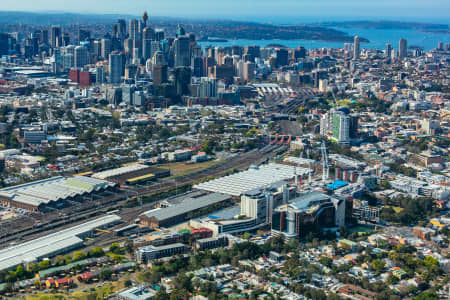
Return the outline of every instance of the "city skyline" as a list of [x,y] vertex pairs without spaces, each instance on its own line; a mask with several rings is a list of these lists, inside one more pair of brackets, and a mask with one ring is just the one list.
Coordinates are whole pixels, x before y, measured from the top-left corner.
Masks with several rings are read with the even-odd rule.
[[352,0],[345,0],[338,3],[328,0],[320,0],[313,3],[308,3],[289,0],[284,0],[276,2],[265,0],[256,2],[252,0],[242,1],[231,0],[224,3],[219,3],[202,0],[196,0],[188,3],[177,0],[170,0],[163,3],[152,1],[134,0],[132,7],[128,1],[116,1],[113,6],[106,0],[95,1],[95,4],[85,0],[70,3],[52,0],[42,0],[37,7],[31,0],[24,0],[19,2],[10,2],[3,5],[2,10],[9,11],[52,12],[95,13],[103,13],[108,14],[116,13],[138,15],[146,9],[151,16],[197,17],[208,18],[221,17],[235,19],[244,19],[249,18],[255,21],[282,22],[291,22],[297,19],[304,19],[313,18],[318,20],[343,19],[355,19],[374,18],[403,20],[436,21],[450,23],[447,12],[450,8],[450,2],[441,0],[433,0],[428,2],[399,0],[394,3],[389,1],[367,1],[363,2]]

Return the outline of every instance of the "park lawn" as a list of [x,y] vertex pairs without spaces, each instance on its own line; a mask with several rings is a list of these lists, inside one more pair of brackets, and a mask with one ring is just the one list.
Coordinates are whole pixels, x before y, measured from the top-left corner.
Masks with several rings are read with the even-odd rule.
[[170,169],[172,175],[170,178],[187,175],[206,169],[215,165],[219,163],[220,162],[215,160],[211,160],[206,162],[189,164],[185,162],[167,163],[169,164],[160,165],[157,167],[164,169]]
[[403,211],[404,209],[400,207],[390,206],[396,213],[399,213]]
[[31,295],[24,298],[27,300],[75,300],[73,299],[82,300],[89,300],[104,299],[116,292],[124,288],[124,284],[122,280],[117,282],[103,284],[102,286],[96,287],[94,291],[89,290],[85,292],[81,291],[75,291],[69,294],[57,293],[39,293],[35,295]]

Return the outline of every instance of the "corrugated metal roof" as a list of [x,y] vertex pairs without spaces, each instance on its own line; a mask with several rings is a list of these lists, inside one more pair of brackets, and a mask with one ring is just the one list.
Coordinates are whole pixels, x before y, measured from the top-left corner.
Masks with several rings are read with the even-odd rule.
[[130,165],[101,172],[95,174],[91,176],[91,178],[104,179],[129,173],[148,168],[148,166],[139,164],[134,164],[136,165]]
[[232,195],[233,196],[239,196],[251,190],[264,188],[281,181],[293,179],[296,174],[302,176],[308,174],[310,170],[306,168],[303,168],[273,163],[263,165],[257,168],[250,168],[246,171],[234,174],[200,184],[194,186],[195,189],[204,190]]
[[84,242],[78,236],[98,228],[121,220],[119,216],[113,214],[81,224],[75,226],[28,242],[11,247],[6,249],[0,250],[0,270],[8,269],[23,263],[35,261],[46,257],[54,253]]
[[60,176],[10,187],[0,190],[0,194],[17,202],[37,206],[66,199],[70,197],[74,198],[74,197],[88,193],[114,185],[113,183],[106,181],[88,177],[81,176],[67,179],[63,177]]
[[142,214],[149,218],[154,217],[159,221],[168,219],[184,213],[196,210],[200,208],[231,199],[229,195],[218,193],[213,193],[201,197],[195,198],[188,198],[184,200],[180,203],[169,207],[155,210],[150,210]]

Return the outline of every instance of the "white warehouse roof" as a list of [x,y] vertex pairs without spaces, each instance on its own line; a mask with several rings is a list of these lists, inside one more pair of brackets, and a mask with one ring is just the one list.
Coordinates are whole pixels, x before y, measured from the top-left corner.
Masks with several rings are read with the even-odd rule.
[[23,263],[27,263],[39,260],[53,255],[58,252],[62,252],[66,249],[79,245],[84,241],[78,236],[89,232],[97,228],[103,227],[121,220],[119,216],[113,214],[68,228],[63,230],[31,241],[8,248],[0,250],[0,270],[3,270],[11,268]]
[[197,189],[226,194],[234,196],[239,196],[251,190],[264,188],[281,181],[294,179],[296,175],[302,176],[308,174],[310,170],[306,168],[297,167],[273,163],[262,165],[258,167],[251,167],[246,171],[234,174],[196,185],[193,187]]
[[67,179],[61,176],[46,179],[6,188],[0,190],[0,196],[2,196],[18,202],[36,206],[43,204],[47,204],[51,202],[55,202],[80,195],[82,195],[103,189],[114,185],[113,183],[106,181],[88,177],[81,176]]
[[133,164],[135,165],[131,165],[113,169],[97,173],[92,175],[91,177],[99,179],[106,179],[111,177],[118,176],[126,174],[148,168],[148,166],[139,164]]

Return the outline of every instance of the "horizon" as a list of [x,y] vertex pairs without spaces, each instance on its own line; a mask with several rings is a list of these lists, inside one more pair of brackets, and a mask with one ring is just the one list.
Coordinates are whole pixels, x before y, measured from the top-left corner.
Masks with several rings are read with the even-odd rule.
[[163,3],[147,0],[134,0],[130,1],[116,0],[112,6],[109,0],[99,0],[94,3],[87,0],[79,0],[75,3],[71,2],[51,0],[40,0],[38,6],[33,0],[23,0],[4,4],[1,11],[8,12],[53,13],[95,14],[108,15],[128,15],[139,16],[146,10],[151,17],[171,17],[178,18],[246,20],[261,22],[291,23],[300,21],[307,22],[342,21],[365,20],[369,21],[380,20],[418,22],[436,22],[450,24],[450,19],[447,13],[450,9],[450,2],[442,0],[430,0],[425,3],[417,0],[410,1],[406,0],[399,0],[392,2],[385,0],[369,1],[345,0],[338,2],[327,0],[318,0],[313,3],[306,3],[302,1],[286,0],[281,0],[276,3],[268,0],[250,0],[244,1],[230,0],[225,3],[212,2],[205,0],[193,0],[188,3],[180,0],[168,0]]
[[[216,20],[245,21],[258,23],[277,24],[314,24],[328,22],[356,22],[360,21],[377,22],[381,22],[385,21],[392,22],[425,23],[440,25],[450,25],[450,19],[446,18],[438,17],[431,18],[422,16],[418,17],[412,17],[398,16],[394,17],[384,16],[315,16],[309,15],[287,16],[279,16],[273,15],[269,16],[261,15],[199,15],[193,14],[181,16],[177,15],[157,15],[149,13],[149,18],[162,18],[188,20]],[[7,10],[1,9],[0,13],[17,13],[43,15],[48,14],[68,14],[84,16],[100,16],[123,17],[133,17],[140,18],[145,10],[140,13],[132,14],[134,13],[106,12],[91,12],[59,10]]]

